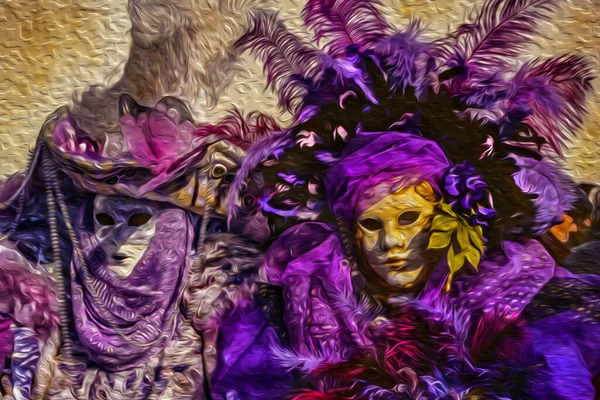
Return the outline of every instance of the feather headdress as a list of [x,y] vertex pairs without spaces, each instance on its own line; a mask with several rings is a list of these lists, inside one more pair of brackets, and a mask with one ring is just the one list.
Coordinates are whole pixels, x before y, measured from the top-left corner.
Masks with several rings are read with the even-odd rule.
[[[291,41],[290,33],[283,34],[284,24],[273,15],[257,15],[255,25],[239,45],[254,49],[265,65],[272,87],[278,91],[282,107],[294,110],[295,125],[286,132],[286,140],[248,157],[253,166],[237,176],[233,187],[240,187],[251,169],[268,159],[271,166],[262,170],[267,182],[278,182],[264,195],[263,203],[272,214],[300,219],[328,216],[323,172],[339,161],[348,142],[357,135],[392,130],[420,135],[439,144],[452,164],[468,163],[485,182],[495,202],[494,230],[500,240],[507,231],[517,234],[538,234],[552,224],[558,214],[569,208],[574,198],[567,177],[558,179],[557,166],[541,161],[546,155],[561,156],[566,143],[575,136],[582,123],[592,75],[589,60],[577,54],[525,61],[527,46],[539,27],[557,6],[554,0],[489,0],[481,9],[473,11],[471,20],[441,40],[428,40],[419,21],[413,21],[402,31],[396,31],[385,21],[377,0],[309,0],[302,13],[305,23],[315,31],[315,45]],[[540,161],[537,167],[516,161],[515,157]],[[274,35],[287,45],[278,47],[276,41],[266,40]],[[550,192],[563,194],[548,202]],[[304,97],[298,100],[296,88],[301,88]],[[328,40],[322,49],[318,49],[318,41]],[[291,67],[281,68],[284,59]],[[235,214],[235,206],[231,203],[230,213]]]

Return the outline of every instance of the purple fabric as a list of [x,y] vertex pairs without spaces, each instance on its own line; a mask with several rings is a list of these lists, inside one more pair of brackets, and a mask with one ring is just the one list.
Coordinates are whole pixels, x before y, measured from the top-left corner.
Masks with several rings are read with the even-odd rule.
[[14,337],[14,351],[12,355],[11,368],[12,375],[11,379],[16,399],[30,399],[36,371],[41,354],[41,345],[39,339],[36,334],[31,328],[23,327],[17,327],[13,329]]
[[[542,365],[527,378],[537,383],[531,395],[541,399],[597,399],[592,381],[600,371],[600,352],[598,348],[600,341],[600,325],[596,317],[590,318],[582,312],[575,310],[569,310],[556,315],[530,323],[525,329],[530,338],[533,352],[537,355],[537,361]],[[594,311],[598,314],[598,304]]]
[[156,176],[172,165],[177,159],[190,150],[195,128],[190,121],[180,121],[180,117],[177,113],[172,118],[157,110],[153,110],[148,113],[142,113],[136,118],[131,115],[124,115],[121,119],[121,131],[128,149],[135,160],[144,166],[152,167],[152,171]]
[[11,329],[12,320],[9,319],[0,315],[0,370],[3,369],[6,364],[6,360],[10,358],[13,350],[13,333]]
[[106,161],[106,159],[101,153],[99,144],[88,138],[86,134],[82,132],[78,129],[74,120],[67,112],[61,119],[60,118],[57,122],[52,133],[52,140],[59,150],[68,154],[75,155],[93,161]]
[[274,400],[284,398],[291,385],[292,375],[288,373],[287,369],[276,361],[272,355],[271,351],[277,344],[279,340],[273,327],[269,325],[267,320],[262,310],[256,308],[253,302],[245,300],[236,305],[234,310],[222,320],[219,329],[219,337],[217,353],[218,361],[218,367],[212,380],[211,398],[218,400]]
[[488,199],[492,197],[489,193],[487,184],[482,180],[483,176],[477,173],[476,168],[468,162],[464,162],[450,167],[444,178],[443,191],[447,201],[457,213],[469,216],[470,223],[481,225],[487,225],[489,220],[495,215],[495,210],[490,207],[485,207],[481,203],[485,202],[494,203]]
[[[351,267],[344,257],[341,243],[334,229],[323,223],[304,223],[291,228],[282,234],[273,244],[265,256],[265,273],[268,281],[283,288],[285,308],[284,321],[289,331],[294,333],[290,336],[290,348],[295,354],[296,360],[288,360],[287,366],[309,370],[318,365],[338,363],[348,359],[355,348],[370,345],[365,324],[360,323],[353,312],[360,310],[360,306],[356,301],[351,279]],[[368,318],[369,310],[362,310],[366,311],[361,318]]]
[[[265,270],[271,282],[282,287],[286,304],[284,318],[290,334],[290,347],[288,351],[275,349],[275,355],[284,366],[297,369],[305,373],[313,373],[336,364],[342,364],[358,352],[369,352],[374,338],[368,331],[378,313],[360,308],[359,302],[353,303],[349,298],[358,296],[351,284],[351,271],[340,267],[342,246],[334,228],[320,223],[302,223],[283,233],[267,252]],[[477,333],[470,332],[467,326],[457,328],[457,333],[474,334],[469,341],[477,350],[486,351],[485,336],[491,335],[487,328],[500,330],[523,317],[523,311],[549,280],[572,276],[558,267],[542,246],[534,240],[523,243],[504,242],[505,254],[497,253],[486,256],[480,266],[480,272],[457,276],[449,293],[439,290],[442,286],[433,282],[427,286],[414,302],[428,309],[434,319],[436,314],[452,317],[453,313],[468,313],[468,325],[477,327]],[[599,364],[598,329],[591,319],[586,322],[567,311],[528,324],[521,339],[514,338],[498,350],[504,361],[489,365],[489,373],[501,379],[507,363],[514,362],[524,368],[526,380],[514,386],[513,390],[531,393],[542,388],[544,379],[552,379],[551,387],[539,398],[554,398],[567,399],[567,388],[575,385],[577,375],[586,382],[574,392],[583,395],[579,398],[590,398],[591,378],[597,371]],[[598,279],[592,276],[584,277],[584,281],[598,285]],[[441,363],[437,368],[452,370],[453,365]],[[587,306],[597,309],[597,302],[590,298]],[[437,269],[446,271],[446,265],[440,264]],[[562,357],[569,369],[560,365]],[[313,326],[313,321],[318,321],[320,326]],[[565,388],[560,388],[560,382],[565,382]],[[438,336],[429,340],[443,340]],[[426,338],[412,338],[418,342]],[[437,379],[445,380],[442,373]],[[359,326],[358,334],[352,330]],[[436,362],[434,357],[426,362]]]
[[439,185],[445,172],[451,165],[443,152],[435,142],[407,133],[387,132],[385,133],[369,133],[352,141],[347,147],[341,161],[331,167],[327,173],[325,183],[331,209],[333,213],[347,221],[353,221],[367,208],[395,190],[413,185],[426,180],[440,193]]
[[540,290],[554,275],[556,266],[555,262],[540,243],[532,240],[525,243],[503,242],[504,254],[495,253],[482,260],[477,272],[462,275],[456,278],[454,282],[455,289],[453,297],[453,303],[471,310],[479,310],[485,313],[494,313],[498,315],[518,316]]
[[156,232],[145,253],[130,275],[125,279],[119,279],[100,261],[96,259],[93,251],[95,250],[94,239],[82,240],[83,251],[88,256],[90,276],[86,278],[84,272],[73,265],[73,272],[76,279],[72,280],[73,311],[78,337],[89,353],[91,358],[108,370],[119,370],[140,365],[159,350],[171,338],[182,292],[189,269],[189,257],[193,240],[193,227],[185,211],[178,209],[166,209],[158,217]]
[[[288,329],[294,333],[290,338],[290,346],[293,351],[306,357],[307,367],[309,363],[326,362],[335,363],[347,359],[349,349],[345,346],[352,341],[348,327],[353,321],[348,314],[339,313],[334,304],[336,298],[353,295],[349,263],[345,262],[341,244],[333,229],[325,224],[317,223],[306,223],[292,228],[280,236],[265,256],[265,273],[269,282],[283,287],[284,302],[289,305],[284,313],[284,321]],[[308,320],[307,313],[312,316]]]
[[110,161],[115,163],[137,161],[140,166],[150,168],[156,176],[169,167],[179,158],[193,148],[192,141],[195,136],[195,127],[190,121],[183,120],[177,111],[173,109],[168,111],[164,110],[153,109],[148,112],[140,113],[138,117],[127,114],[121,118],[121,131],[126,147],[126,151],[118,154],[105,154],[108,150],[101,145],[89,139],[87,134],[79,129],[67,110],[58,112],[58,119],[51,135],[51,139],[58,151],[71,158],[87,161],[96,161],[105,162]]

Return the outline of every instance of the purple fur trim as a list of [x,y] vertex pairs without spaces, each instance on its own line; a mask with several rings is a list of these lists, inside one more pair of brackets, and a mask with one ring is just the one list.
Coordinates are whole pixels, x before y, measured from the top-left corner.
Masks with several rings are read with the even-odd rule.
[[514,174],[513,178],[521,190],[528,194],[537,196],[533,201],[536,208],[534,220],[535,224],[533,228],[536,234],[542,233],[556,224],[561,222],[564,215],[570,209],[576,198],[574,182],[556,166],[548,161],[540,161],[533,159],[512,155],[512,156],[520,170]]
[[359,45],[361,51],[368,49],[378,40],[387,35],[391,34],[391,29],[378,10],[380,3],[376,0],[308,0],[302,12],[302,16],[307,26],[315,30],[317,43],[324,38],[332,40],[327,44],[327,52],[336,57],[345,56],[347,47],[353,45]]
[[22,256],[16,250],[0,245],[0,291],[2,299],[0,303],[0,311],[10,317],[17,325],[33,329],[40,337],[47,338],[52,330],[57,329],[59,321],[58,312],[58,306],[55,293],[54,283],[43,275],[34,273],[34,267]]

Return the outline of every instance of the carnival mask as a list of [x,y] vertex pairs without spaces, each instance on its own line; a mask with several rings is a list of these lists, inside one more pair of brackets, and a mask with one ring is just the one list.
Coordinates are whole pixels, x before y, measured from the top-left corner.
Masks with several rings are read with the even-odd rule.
[[426,267],[421,249],[417,244],[430,220],[434,212],[434,192],[430,185],[424,182],[388,195],[370,207],[360,215],[357,221],[357,238],[366,261],[376,275],[383,279],[387,284],[400,288],[409,289],[421,283],[426,277]]
[[94,206],[94,220],[95,234],[98,241],[98,248],[104,252],[108,267],[117,277],[124,279],[130,275],[146,251],[156,231],[156,222],[159,211],[157,206],[150,202],[119,197],[109,197],[100,195],[95,197]]
[[235,174],[245,154],[242,149],[225,140],[221,140],[207,147],[205,156],[199,163],[200,167],[194,176],[184,178],[186,182],[184,186],[177,190],[169,190],[168,196],[170,201],[179,206],[201,213],[208,204],[218,215],[226,216],[228,188],[235,178]]

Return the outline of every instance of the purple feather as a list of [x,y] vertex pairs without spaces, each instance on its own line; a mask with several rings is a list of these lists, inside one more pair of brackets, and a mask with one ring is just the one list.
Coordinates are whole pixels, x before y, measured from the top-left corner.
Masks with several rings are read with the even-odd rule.
[[252,54],[264,62],[264,70],[267,76],[268,87],[278,94],[280,105],[288,111],[293,111],[307,93],[307,89],[303,78],[313,75],[320,66],[320,52],[307,44],[303,43],[298,37],[288,31],[276,14],[260,12],[255,14],[251,28],[236,42],[235,46],[243,51],[250,49]]
[[575,186],[571,179],[556,166],[548,161],[541,161],[529,158],[520,157],[513,155],[512,156],[520,170],[513,175],[513,178],[518,187],[525,193],[537,196],[533,201],[536,209],[534,220],[535,225],[533,228],[534,234],[541,234],[556,224],[561,222],[564,214],[570,209],[575,200]]
[[328,166],[333,164],[339,161],[339,158],[334,156],[331,152],[325,151],[315,152],[315,158],[324,164]]
[[547,18],[549,13],[556,8],[556,0],[494,0],[485,3],[481,11],[477,16],[475,23],[463,24],[457,30],[439,49],[439,53],[446,61],[445,65],[451,67],[461,66],[467,68],[498,69],[509,66],[509,61],[522,54],[526,44],[530,41],[530,36],[537,32],[538,23]]
[[554,57],[543,61],[538,59],[525,64],[509,83],[510,87],[508,98],[510,107],[506,112],[523,111],[529,114],[524,121],[540,136],[547,140],[556,153],[560,155],[568,141],[574,137],[582,125],[586,110],[587,96],[592,90],[592,70],[589,60],[580,55]]
[[500,75],[511,69],[515,59],[524,53],[532,35],[536,33],[540,22],[547,18],[552,10],[556,8],[556,0],[493,0],[485,3],[480,12],[476,14],[474,23],[463,24],[451,36],[436,43],[435,55],[438,60],[438,73],[450,68],[459,68],[459,75],[443,83],[451,94],[459,95],[469,106],[488,107],[501,95],[501,88],[505,82]]
[[327,54],[322,55],[323,74],[317,78],[318,83],[316,87],[320,102],[329,102],[337,99],[347,91],[355,86],[367,97],[371,103],[378,104],[378,100],[370,87],[368,80],[365,77],[364,71],[360,68],[361,56],[358,54],[342,58],[335,58]]
[[429,61],[431,57],[433,48],[432,44],[424,40],[423,33],[424,29],[419,20],[412,20],[405,32],[399,32],[391,36],[381,39],[377,44],[374,49],[375,54],[380,58],[383,69],[387,72],[389,82],[392,90],[398,89],[405,90],[408,85],[417,88],[417,97],[430,83],[428,76]]
[[332,40],[327,44],[327,51],[334,57],[344,56],[349,45],[358,45],[361,51],[371,48],[377,40],[392,33],[390,27],[385,21],[378,9],[380,5],[379,1],[373,0],[308,0],[302,12],[302,16],[307,26],[315,30],[317,43],[324,38]]
[[235,178],[230,187],[228,210],[228,223],[231,224],[231,221],[236,218],[241,202],[240,195],[246,182],[250,175],[260,164],[268,159],[279,150],[296,145],[296,141],[292,134],[292,131],[286,130],[287,131],[276,132],[254,143],[248,150],[248,154],[237,173]]

